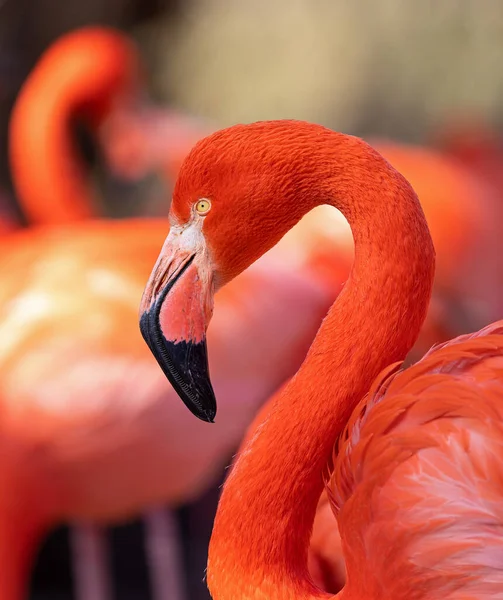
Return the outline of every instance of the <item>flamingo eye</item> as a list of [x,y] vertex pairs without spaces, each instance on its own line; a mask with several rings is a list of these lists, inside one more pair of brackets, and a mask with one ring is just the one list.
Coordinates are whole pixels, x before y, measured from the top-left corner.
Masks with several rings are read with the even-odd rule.
[[195,205],[195,209],[198,214],[202,216],[206,215],[210,210],[211,208],[211,203],[209,199],[203,198],[202,197]]

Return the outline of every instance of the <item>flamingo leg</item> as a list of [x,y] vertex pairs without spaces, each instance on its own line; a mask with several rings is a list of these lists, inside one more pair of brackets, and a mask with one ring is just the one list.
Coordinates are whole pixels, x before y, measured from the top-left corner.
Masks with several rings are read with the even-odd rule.
[[74,525],[70,530],[74,579],[75,600],[109,600],[113,599],[112,581],[109,566],[107,542],[106,533],[96,525],[80,523]]
[[183,559],[181,552],[180,534],[175,514],[168,509],[160,508],[153,508],[144,515],[146,527],[146,550],[153,596],[153,600],[187,600],[186,584],[184,580]]

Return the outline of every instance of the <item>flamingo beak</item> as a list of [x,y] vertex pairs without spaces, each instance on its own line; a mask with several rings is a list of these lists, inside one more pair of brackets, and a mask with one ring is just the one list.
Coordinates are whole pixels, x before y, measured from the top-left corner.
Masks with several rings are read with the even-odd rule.
[[214,422],[216,411],[216,401],[209,374],[206,340],[206,330],[213,310],[213,278],[208,254],[205,248],[202,232],[195,223],[184,228],[172,227],[145,289],[140,306],[140,328],[142,335],[161,368],[175,390],[192,413],[203,421]]

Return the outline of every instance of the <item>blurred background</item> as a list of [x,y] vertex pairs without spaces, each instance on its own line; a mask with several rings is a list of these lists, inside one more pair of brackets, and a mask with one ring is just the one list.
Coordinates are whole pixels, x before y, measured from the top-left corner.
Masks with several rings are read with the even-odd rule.
[[[202,132],[240,122],[281,118],[305,119],[369,139],[383,139],[430,147],[445,144],[462,164],[492,150],[492,181],[478,162],[472,172],[480,178],[480,185],[494,184],[496,197],[501,183],[493,173],[500,167],[499,133],[503,118],[503,4],[498,0],[425,0],[421,3],[398,0],[253,0],[37,0],[0,0],[0,193],[4,198],[4,210],[22,223],[26,223],[14,192],[8,158],[8,126],[13,105],[21,86],[43,52],[63,33],[88,24],[110,25],[124,32],[137,42],[146,70],[149,97],[160,106],[168,106],[201,127]],[[82,156],[94,174],[103,198],[104,214],[114,217],[166,213],[173,176],[161,185],[149,175],[129,178],[107,171],[102,154],[89,132],[76,130]],[[181,534],[184,578],[189,600],[208,598],[203,579],[208,541],[225,465],[233,458],[230,452],[211,488],[196,501],[175,509]],[[152,598],[144,546],[144,524],[140,520],[107,530],[116,598],[141,599]],[[31,583],[30,599],[74,598],[67,528],[63,528],[48,536],[39,554]],[[493,314],[479,312],[472,323],[481,324]]]
[[106,24],[121,28],[137,40],[147,69],[150,94],[154,99],[210,121],[219,127],[262,119],[289,118],[312,120],[338,130],[364,136],[383,135],[406,141],[421,142],[430,138],[436,127],[455,117],[480,119],[495,128],[500,126],[503,79],[499,68],[503,59],[503,7],[498,0],[446,0],[440,4],[432,0],[416,5],[398,0],[384,0],[378,4],[365,0],[351,2],[324,0],[259,0],[255,2],[215,0],[90,0],[83,2],[56,0],[19,1],[3,0],[0,6],[0,94],[1,136],[0,159],[2,185],[9,183],[6,155],[6,134],[10,109],[22,82],[44,49],[62,33],[87,24]]

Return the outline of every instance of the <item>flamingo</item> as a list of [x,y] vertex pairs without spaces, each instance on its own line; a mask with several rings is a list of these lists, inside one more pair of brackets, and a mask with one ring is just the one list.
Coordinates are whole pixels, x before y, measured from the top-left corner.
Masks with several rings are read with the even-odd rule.
[[[279,247],[241,281],[222,292],[221,326],[215,332],[214,371],[230,365],[235,376],[222,379],[221,393],[229,400],[229,419],[210,432],[195,426],[182,410],[178,416],[167,408],[173,391],[161,378],[133,323],[143,283],[170,224],[165,220],[134,219],[115,222],[86,219],[92,213],[89,184],[73,147],[68,123],[84,106],[86,116],[107,118],[100,108],[116,106],[113,83],[124,79],[116,75],[99,85],[92,72],[89,93],[80,79],[94,63],[71,59],[71,53],[86,36],[81,32],[58,40],[34,71],[35,83],[29,77],[13,114],[10,138],[14,180],[22,205],[38,225],[5,238],[0,265],[2,280],[0,287],[0,370],[2,374],[2,489],[16,490],[0,500],[0,565],[0,596],[6,600],[19,600],[25,592],[30,565],[39,540],[54,524],[64,521],[85,524],[116,523],[163,504],[174,506],[197,497],[210,484],[262,402],[294,371],[335,295]],[[77,590],[81,598],[101,600],[112,593],[103,568],[96,564],[104,552],[95,526],[85,525],[75,529],[74,552],[88,558],[77,562]],[[172,598],[183,593],[176,563],[158,568],[157,535],[151,536],[151,566],[155,598]],[[122,57],[105,31],[86,30],[100,49],[102,64],[116,65],[104,56],[107,49]],[[159,524],[159,510],[148,513],[149,532]],[[265,346],[277,353],[280,366],[265,360]],[[51,73],[61,58],[64,69],[62,83]],[[244,339],[255,340],[251,349],[241,352]],[[194,439],[192,452],[186,452],[186,439]],[[52,86],[44,88],[42,75],[47,76]],[[31,129],[30,121],[48,119]],[[49,134],[57,131],[60,147]]]
[[[167,176],[172,177],[190,139],[183,131],[176,130],[173,144],[165,128],[175,120],[139,106],[141,83],[139,60],[133,45],[120,33],[104,28],[86,28],[62,37],[48,50],[24,86],[14,112],[11,127],[11,155],[20,197],[31,220],[42,224],[71,222],[84,219],[96,212],[92,207],[99,204],[99,199],[94,197],[72,144],[69,122],[76,115],[88,121],[105,144],[105,151],[115,162],[119,171],[121,164],[144,168],[146,159],[152,160],[158,155],[162,142]],[[315,273],[321,286],[329,286],[323,294],[323,303],[333,300],[347,276],[352,255],[352,244],[346,223],[339,218],[332,224],[334,211],[328,214],[321,208],[307,216],[299,228],[295,228],[283,239],[283,255],[288,254],[289,266],[307,274],[306,289],[297,293],[292,286],[292,296],[301,298]],[[94,526],[73,528],[73,538],[77,583],[81,597],[94,596],[96,587],[100,588],[102,597],[109,596],[106,574],[100,571],[100,558],[104,553],[104,541]],[[143,134],[143,144],[151,143],[149,152],[142,152],[143,163],[135,153],[132,160],[123,160],[129,154],[121,149],[121,143],[132,124]],[[159,525],[160,513],[152,510],[147,516],[150,531]],[[339,228],[336,243],[327,236],[327,218],[330,226]],[[152,535],[150,544],[153,564],[159,561],[155,550],[157,535]],[[281,373],[276,377],[262,368],[266,380],[280,383]],[[197,129],[190,129],[191,123],[187,122],[187,130],[195,137],[200,134]],[[177,580],[164,569],[164,581]],[[277,274],[280,279],[285,269],[276,267],[283,257],[271,269],[278,269]],[[315,305],[321,298],[318,291],[312,292]],[[248,287],[260,286],[260,277],[255,277],[255,282]],[[465,193],[471,186],[460,184],[460,190]],[[158,588],[169,588],[169,584],[160,582]],[[155,125],[162,122],[164,127],[159,131]],[[264,397],[274,389],[275,383],[265,393]],[[299,250],[299,237],[305,248]],[[153,580],[163,579],[154,573]],[[160,523],[165,529],[171,525]]]
[[[389,162],[411,182],[422,203],[437,253],[434,289],[426,319],[417,340],[407,360],[417,360],[434,344],[448,340],[451,335],[459,333],[480,319],[462,296],[463,288],[459,285],[460,280],[472,280],[480,274],[473,259],[488,232],[489,217],[494,217],[484,202],[493,197],[490,191],[473,175],[450,158],[432,149],[402,144],[383,139],[374,141],[373,145]],[[312,269],[317,268],[321,276],[327,279],[332,275],[336,282],[345,281],[349,272],[347,265],[353,256],[351,230],[341,224],[341,214],[330,206],[322,206],[311,211],[302,220],[310,225],[303,237],[303,228],[295,228],[284,236],[289,240],[290,252],[306,252],[312,259]],[[326,590],[334,593],[343,587],[345,579],[345,569],[340,537],[327,494],[323,491],[317,508],[309,550],[309,570],[315,582]],[[258,424],[266,418],[268,408],[267,404],[259,412],[248,430],[251,435]],[[483,296],[490,300],[494,297],[492,290],[482,287]],[[345,274],[340,274],[341,256],[345,256]],[[490,272],[497,273],[493,258],[489,257]],[[485,208],[486,214],[476,212]],[[241,445],[246,445],[247,437]],[[487,309],[482,314],[490,313]]]
[[[86,122],[103,142],[108,144],[110,129],[117,129],[117,115],[126,120],[134,112],[136,122],[153,126],[156,115],[144,101],[142,68],[139,55],[133,43],[124,35],[114,29],[103,27],[85,27],[62,36],[44,53],[22,87],[11,116],[9,141],[11,168],[19,197],[30,225],[56,226],[88,219],[98,213],[99,199],[92,189],[78,155],[72,136],[71,126],[75,118]],[[104,537],[91,525],[74,526],[72,536],[76,584],[79,597],[99,596],[108,598],[110,585],[103,569],[101,557],[106,555]],[[165,529],[174,527],[166,513],[152,511],[146,515],[148,525],[153,523]],[[157,534],[148,538],[153,562],[157,560],[155,551]],[[185,124],[181,123],[175,132],[177,139],[184,139]],[[169,125],[176,123],[176,113],[172,113]],[[177,571],[173,568],[172,579]]]
[[[75,155],[68,122],[76,112],[90,123],[98,133],[108,162],[120,176],[142,176],[162,159],[165,174],[171,179],[191,143],[205,131],[206,124],[180,119],[178,113],[155,110],[142,104],[139,58],[133,45],[125,36],[113,30],[93,27],[76,31],[62,37],[50,48],[25,84],[13,114],[11,129],[11,153],[14,176],[19,171],[17,178],[20,197],[32,222],[69,222],[95,215],[99,199],[94,196]],[[453,318],[452,302],[445,288],[467,280],[471,273],[481,274],[481,269],[467,269],[467,261],[483,227],[475,209],[475,200],[481,197],[480,185],[459,167],[453,166],[447,159],[425,151],[380,141],[379,148],[413,183],[420,192],[440,258],[437,291],[415,352],[416,356],[434,342],[447,338],[461,326]],[[298,268],[307,268],[310,273],[318,273],[323,284],[331,285],[334,298],[347,276],[352,255],[352,241],[349,230],[339,215],[321,206],[285,238],[284,244],[296,258]],[[85,597],[89,586],[108,588],[105,574],[100,572],[100,558],[104,553],[104,541],[93,526],[73,528],[73,539],[77,585],[81,596]],[[312,546],[319,553],[332,546],[333,531],[326,539],[328,528],[324,527]],[[147,517],[149,523],[159,523],[160,513],[151,512]],[[328,513],[328,504],[322,500],[319,514]],[[442,185],[431,185],[433,175]],[[337,226],[338,236],[329,237]],[[152,550],[153,562],[157,561],[156,552]],[[305,249],[299,249],[299,236]],[[333,571],[341,570],[339,561]],[[483,293],[489,299],[496,295]],[[26,174],[27,163],[31,172]]]
[[230,127],[201,140],[184,161],[175,188],[170,211],[171,229],[145,289],[140,306],[140,330],[158,363],[190,411],[204,421],[215,421],[216,402],[206,362],[206,333],[215,290],[222,288],[276,243],[307,212],[322,202],[338,208],[349,221],[355,240],[355,258],[349,280],[328,313],[304,361],[294,377],[275,396],[264,418],[250,435],[223,487],[210,543],[207,576],[209,590],[215,600],[271,598],[314,600],[333,597],[315,586],[307,570],[308,547],[315,514],[324,483],[339,524],[348,580],[337,599],[432,599],[498,598],[503,592],[503,565],[500,558],[503,490],[499,459],[503,436],[503,320],[442,344],[406,371],[399,366],[416,339],[427,312],[434,276],[435,252],[424,214],[412,186],[381,155],[360,139],[334,132],[318,125],[296,121],[272,121]]
[[[88,182],[78,157],[71,133],[71,124],[76,117],[85,121],[98,132],[103,131],[112,116],[117,112],[125,113],[138,107],[141,90],[140,61],[135,47],[126,37],[113,29],[101,27],[85,27],[61,37],[44,53],[22,87],[11,115],[9,137],[11,170],[23,209],[30,225],[58,225],[88,219],[97,214],[99,203]],[[91,526],[75,527],[72,538],[74,549],[78,596],[84,598],[97,593],[93,587],[103,588],[99,595],[108,596],[106,578],[101,571],[99,556],[104,555],[104,541]]]

